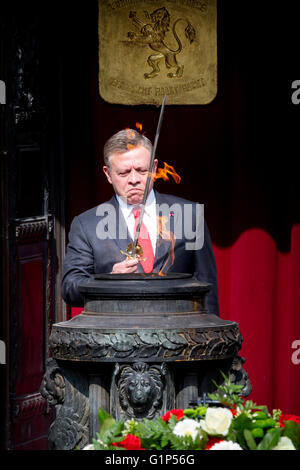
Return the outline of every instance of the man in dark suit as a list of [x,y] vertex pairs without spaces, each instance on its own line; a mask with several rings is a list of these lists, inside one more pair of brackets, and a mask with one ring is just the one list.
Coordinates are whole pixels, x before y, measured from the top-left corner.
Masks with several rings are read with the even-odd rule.
[[[211,284],[211,289],[206,298],[206,309],[211,313],[219,314],[216,265],[209,233],[203,217],[203,207],[193,202],[170,195],[161,194],[153,189],[153,177],[151,180],[143,218],[143,228],[139,242],[145,251],[138,259],[126,256],[127,245],[133,241],[137,222],[136,210],[142,202],[148,174],[152,148],[152,144],[146,137],[134,130],[127,129],[117,133],[108,140],[104,147],[104,172],[109,182],[113,186],[115,194],[110,201],[93,208],[74,218],[70,229],[68,246],[63,268],[62,295],[67,304],[75,306],[83,306],[83,300],[78,290],[78,285],[89,282],[95,273],[122,273],[151,272],[165,274],[172,272],[193,274],[198,280]],[[153,174],[156,173],[158,161],[154,160]],[[141,237],[147,238],[147,247],[144,242]],[[143,230],[147,233],[142,235]]]

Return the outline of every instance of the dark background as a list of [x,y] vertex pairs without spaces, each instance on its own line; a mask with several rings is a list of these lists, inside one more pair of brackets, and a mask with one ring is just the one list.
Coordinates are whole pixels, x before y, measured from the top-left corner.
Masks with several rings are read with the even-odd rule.
[[[276,5],[270,2],[257,3],[230,1],[218,2],[218,94],[213,102],[204,106],[167,106],[157,152],[159,160],[171,163],[182,177],[181,184],[158,182],[157,189],[204,203],[206,216],[214,242],[220,246],[230,246],[243,231],[250,227],[258,226],[264,229],[275,239],[279,249],[285,251],[289,249],[289,236],[291,225],[299,220],[298,203],[299,199],[297,165],[298,108],[291,101],[291,84],[297,77],[297,13],[291,6]],[[74,215],[110,197],[111,191],[102,172],[102,149],[106,139],[121,128],[135,126],[136,121],[142,122],[144,131],[149,138],[154,139],[159,110],[152,106],[133,106],[113,105],[103,101],[98,92],[97,2],[91,1],[84,6],[75,4],[68,10],[59,15],[62,39],[60,44],[63,56],[65,148],[67,181],[66,204],[70,220]]]

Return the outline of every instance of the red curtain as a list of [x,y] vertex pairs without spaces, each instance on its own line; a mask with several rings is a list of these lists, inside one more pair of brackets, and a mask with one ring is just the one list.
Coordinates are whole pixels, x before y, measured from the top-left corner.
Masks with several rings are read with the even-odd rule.
[[[299,398],[300,380],[300,262],[300,225],[295,225],[291,232],[291,250],[287,253],[281,253],[270,235],[262,229],[254,228],[244,231],[232,246],[226,248],[214,247],[218,270],[221,317],[238,322],[244,340],[240,354],[246,359],[244,366],[249,375],[253,388],[250,398],[255,402],[267,404],[270,409],[279,408],[288,413],[300,414],[300,402]],[[296,347],[297,339],[298,341],[299,356]]]

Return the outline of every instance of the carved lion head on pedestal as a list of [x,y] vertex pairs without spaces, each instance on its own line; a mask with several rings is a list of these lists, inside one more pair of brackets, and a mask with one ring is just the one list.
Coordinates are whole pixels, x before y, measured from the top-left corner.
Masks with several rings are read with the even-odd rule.
[[146,418],[150,419],[154,417],[157,411],[159,411],[162,405],[163,393],[165,383],[164,378],[165,374],[164,365],[160,366],[151,366],[142,362],[121,366],[116,376],[116,383],[118,391],[120,407],[128,418]]

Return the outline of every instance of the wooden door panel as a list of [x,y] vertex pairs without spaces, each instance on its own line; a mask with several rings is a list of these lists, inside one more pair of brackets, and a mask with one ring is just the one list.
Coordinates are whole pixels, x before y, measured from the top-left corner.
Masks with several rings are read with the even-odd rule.
[[18,280],[18,296],[17,317],[18,317],[16,353],[18,360],[16,366],[16,394],[20,395],[38,390],[41,382],[41,375],[43,372],[44,327],[43,302],[43,253],[40,244],[30,244],[18,247],[17,264]]
[[51,422],[52,416],[52,412],[48,410],[47,405],[40,393],[34,393],[21,396],[14,399],[13,404],[12,431],[11,439],[14,449],[45,450],[48,448],[48,436],[49,422]]
[[46,402],[39,392],[44,370],[45,359],[47,355],[47,341],[49,324],[52,319],[48,318],[49,308],[49,291],[47,287],[51,265],[48,246],[52,231],[48,228],[52,226],[52,219],[45,217],[38,217],[25,220],[15,220],[16,247],[15,266],[15,277],[16,295],[13,346],[11,384],[12,436],[13,449],[47,449],[47,439],[48,431],[52,418],[52,414],[48,407]]

